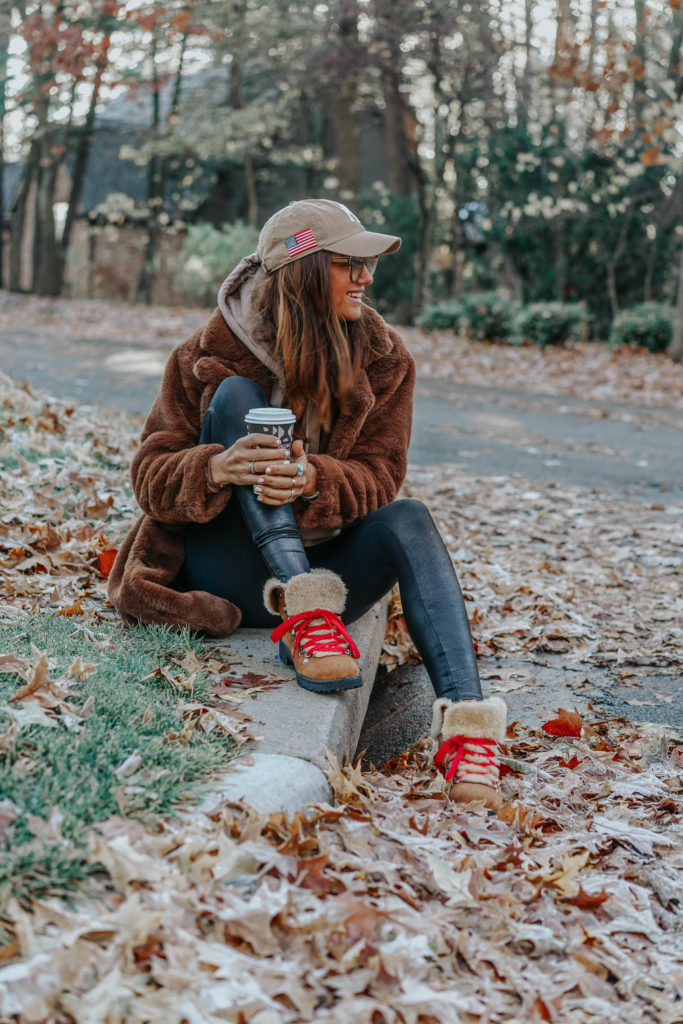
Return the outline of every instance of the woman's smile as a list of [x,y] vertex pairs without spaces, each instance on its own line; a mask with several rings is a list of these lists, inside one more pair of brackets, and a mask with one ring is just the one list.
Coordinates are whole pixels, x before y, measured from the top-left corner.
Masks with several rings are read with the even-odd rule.
[[332,298],[335,311],[341,320],[354,321],[361,317],[365,286],[372,283],[373,278],[365,266],[359,282],[351,282],[348,266],[334,263],[330,266],[332,290]]

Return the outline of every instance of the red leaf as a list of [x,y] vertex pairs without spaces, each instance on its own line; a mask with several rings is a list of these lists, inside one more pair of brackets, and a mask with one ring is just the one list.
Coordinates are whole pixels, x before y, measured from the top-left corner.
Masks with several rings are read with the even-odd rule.
[[579,892],[574,896],[563,898],[562,902],[568,903],[576,906],[583,910],[588,910],[596,908],[603,903],[609,898],[609,894],[603,888],[599,893],[593,894],[586,893],[580,885]]
[[545,723],[542,728],[548,735],[561,736],[573,736],[580,737],[582,728],[582,719],[576,708],[571,712],[561,708],[558,711],[558,717]]
[[117,553],[117,549],[106,549],[100,553],[98,561],[99,563],[99,568],[103,576],[107,579],[112,569]]
[[572,770],[582,763],[575,754],[568,762],[561,757],[559,761],[559,766],[565,768]]

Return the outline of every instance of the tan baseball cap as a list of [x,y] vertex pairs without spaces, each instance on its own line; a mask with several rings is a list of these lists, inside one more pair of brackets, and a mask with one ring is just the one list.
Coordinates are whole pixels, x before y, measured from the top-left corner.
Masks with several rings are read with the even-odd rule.
[[257,254],[265,271],[269,273],[301,257],[320,250],[327,250],[350,256],[371,257],[394,252],[401,246],[400,237],[366,230],[356,215],[342,203],[324,199],[307,199],[293,202],[273,215],[264,225],[260,233]]

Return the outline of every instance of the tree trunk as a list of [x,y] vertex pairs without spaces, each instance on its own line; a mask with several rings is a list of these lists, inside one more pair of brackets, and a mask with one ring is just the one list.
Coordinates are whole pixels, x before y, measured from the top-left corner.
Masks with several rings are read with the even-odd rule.
[[658,248],[658,239],[654,238],[648,247],[645,272],[644,280],[643,297],[643,302],[651,302],[653,299],[652,286],[654,270]]
[[28,207],[32,189],[35,184],[35,177],[39,156],[38,142],[33,141],[30,146],[29,153],[23,167],[22,173],[14,204],[13,214],[10,225],[9,269],[8,273],[9,283],[9,290],[18,292],[23,290],[22,259]]
[[575,41],[575,19],[572,9],[571,0],[558,0],[558,8],[554,58],[553,65],[557,72],[555,76],[551,76],[551,90],[553,97],[555,110],[553,114],[552,123],[556,132],[555,139],[558,144],[563,144],[566,136],[566,120],[557,113],[558,106],[563,103],[571,88],[568,78],[569,72],[565,67],[566,61],[570,59],[570,55]]
[[676,97],[679,101],[683,96],[683,69],[681,63],[683,44],[683,5],[675,6],[672,2],[672,41],[668,63],[668,77],[674,81]]
[[384,112],[383,137],[387,166],[387,182],[390,190],[398,195],[410,195],[413,190],[414,179],[409,158],[410,143],[407,133],[407,127],[410,121],[410,114],[405,105],[400,89],[400,65],[382,67],[383,98],[385,103]]
[[383,141],[387,170],[387,183],[391,191],[398,195],[411,195],[415,185],[415,151],[414,136],[416,120],[401,91],[402,70],[404,61],[401,51],[402,30],[397,20],[394,0],[375,0],[375,18],[384,105],[383,114]]
[[[147,179],[147,229],[145,247],[136,292],[137,299],[151,305],[155,270],[155,261],[159,229],[159,200],[163,201],[162,182],[162,158],[158,153],[154,153],[149,160]],[[160,138],[160,85],[156,58],[157,54],[156,28],[153,33],[151,58],[152,72],[152,136],[157,142]]]
[[645,0],[634,0],[634,4],[636,19],[636,33],[634,51],[634,56],[639,65],[634,69],[633,80],[633,95],[634,111],[637,122],[641,119],[647,99],[646,64],[646,54],[645,43],[647,27],[647,17]]
[[676,313],[672,343],[668,353],[675,362],[683,362],[683,245],[681,245],[681,252]]
[[453,221],[453,239],[451,251],[451,276],[450,295],[454,300],[459,301],[463,298],[464,290],[465,244],[464,233],[461,220],[456,214]]
[[555,64],[559,64],[563,56],[566,52],[573,42],[573,21],[571,9],[571,0],[559,0],[558,4],[557,25],[555,41],[555,49],[554,60]]
[[453,153],[454,137],[443,132],[444,119],[440,108],[447,104],[448,98],[445,93],[443,78],[441,42],[444,33],[439,11],[432,11],[429,29],[428,56],[427,64],[433,85],[433,106],[434,156],[431,162],[431,174],[420,167],[419,186],[419,198],[421,213],[418,246],[414,307],[418,312],[429,297],[429,264],[434,242],[434,232],[438,217],[438,202],[437,191],[442,185],[446,166]]
[[103,76],[107,63],[109,44],[107,36],[97,62],[97,68],[85,122],[79,135],[74,164],[66,217],[60,245],[60,251],[63,270],[66,263],[73,225],[78,212],[88,160],[93,139],[95,115]]
[[622,228],[618,241],[607,264],[607,275],[608,293],[610,301],[612,317],[613,319],[617,316],[619,311],[618,290],[616,276],[616,268],[626,245],[628,234],[635,207],[631,206],[623,219]]
[[40,148],[44,155],[37,165],[35,201],[33,258],[33,275],[32,290],[35,294],[43,296],[59,296],[61,288],[61,263],[56,240],[54,213],[55,194],[58,163],[55,159],[49,160],[49,139]]
[[420,212],[417,236],[415,278],[413,296],[413,308],[416,313],[420,313],[427,302],[428,296],[428,281],[431,232],[431,204],[429,198],[432,186],[423,167],[419,163],[417,167],[418,187],[418,201]]
[[[243,88],[243,73],[247,42],[247,3],[244,1],[235,6],[233,28],[234,42],[232,56],[229,97],[229,103],[234,110],[244,109],[245,102]],[[254,163],[249,143],[246,139],[243,160],[244,180],[247,208],[247,221],[253,227],[258,227],[259,217],[259,208]]]
[[565,302],[566,277],[566,259],[565,244],[564,221],[559,218],[555,223],[555,245],[554,260],[555,294],[558,302]]
[[[589,50],[586,68],[586,84],[590,86],[595,76],[595,63],[597,47],[599,0],[591,0],[589,40]],[[587,94],[584,90],[584,115],[585,119],[583,137],[585,149],[589,146],[594,133],[595,121],[595,115],[597,107],[593,92]]]
[[525,0],[525,34],[524,41],[525,61],[521,84],[521,104],[518,103],[518,119],[522,127],[526,125],[531,104],[532,56],[533,48],[532,44],[533,22],[533,0]]
[[335,98],[335,116],[337,140],[338,170],[340,193],[348,193],[355,196],[361,184],[359,135],[358,126],[358,113],[356,109],[358,65],[358,11],[357,0],[342,0],[338,18],[340,45],[336,72],[337,86],[333,94]]
[[0,99],[0,289],[5,283],[5,220],[4,216],[6,199],[4,185],[4,172],[5,166],[4,153],[5,149],[4,126],[6,110],[6,96],[7,68],[6,55],[8,55],[11,30],[11,10],[8,1],[0,4],[0,56]]

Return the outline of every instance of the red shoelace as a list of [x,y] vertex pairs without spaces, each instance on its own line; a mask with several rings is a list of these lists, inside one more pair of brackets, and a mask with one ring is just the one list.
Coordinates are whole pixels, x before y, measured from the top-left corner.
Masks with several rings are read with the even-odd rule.
[[272,641],[279,641],[290,629],[295,637],[294,657],[301,647],[306,656],[344,654],[348,653],[356,659],[360,658],[360,652],[338,615],[327,610],[316,608],[317,609],[302,612],[291,617],[275,628],[271,635]]
[[462,735],[456,735],[448,739],[443,743],[434,757],[434,764],[447,781],[452,780],[461,766],[461,773],[488,776],[493,769],[498,775],[498,763],[496,754],[497,744],[496,740]]

